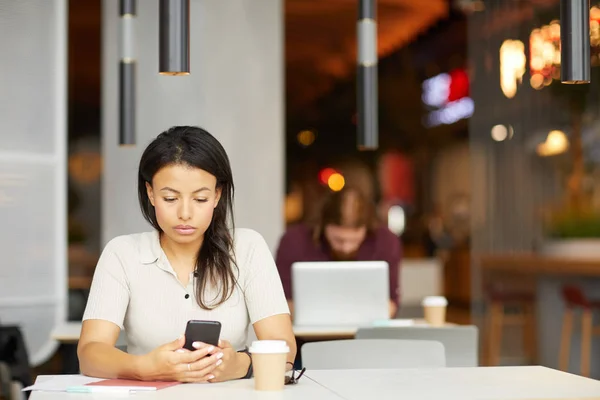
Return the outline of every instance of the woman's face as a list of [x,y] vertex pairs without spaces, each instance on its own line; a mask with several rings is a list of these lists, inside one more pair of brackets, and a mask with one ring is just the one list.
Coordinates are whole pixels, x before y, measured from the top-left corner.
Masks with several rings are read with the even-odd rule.
[[183,165],[177,164],[164,167],[155,174],[151,185],[146,183],[147,193],[151,203],[154,207],[158,224],[166,236],[175,243],[184,244],[201,242],[212,220],[214,210],[217,206],[221,195],[221,190],[216,188],[216,177],[202,169]]

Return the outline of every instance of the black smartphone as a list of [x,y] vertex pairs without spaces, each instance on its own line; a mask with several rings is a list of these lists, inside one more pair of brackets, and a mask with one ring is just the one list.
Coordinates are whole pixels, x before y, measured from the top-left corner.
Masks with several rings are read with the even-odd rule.
[[198,341],[215,346],[218,346],[221,328],[221,323],[217,321],[195,320],[191,320],[187,322],[185,333],[185,343],[184,348],[192,351],[196,350],[191,344]]

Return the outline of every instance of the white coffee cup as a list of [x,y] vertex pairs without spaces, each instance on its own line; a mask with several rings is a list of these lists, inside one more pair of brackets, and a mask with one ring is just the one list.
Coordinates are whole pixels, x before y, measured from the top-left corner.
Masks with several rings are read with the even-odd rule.
[[447,299],[442,296],[428,296],[423,299],[422,304],[424,311],[424,316],[427,323],[432,326],[443,326],[446,321],[446,310],[448,303]]
[[249,351],[251,353],[253,366],[255,385],[255,390],[270,391],[282,390],[284,385],[287,356],[290,350],[286,342],[281,340],[260,340],[253,341]]

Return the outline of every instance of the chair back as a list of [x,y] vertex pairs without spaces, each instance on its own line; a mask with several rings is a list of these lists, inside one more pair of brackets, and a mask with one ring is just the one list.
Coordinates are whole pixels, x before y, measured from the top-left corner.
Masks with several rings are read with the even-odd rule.
[[423,340],[402,340],[370,339],[360,340],[353,339],[349,340],[341,340],[305,343],[301,348],[302,364],[308,369],[393,369],[408,368],[445,367],[445,360],[444,347],[440,342]]
[[446,367],[474,367],[478,366],[478,330],[476,326],[462,326],[429,327],[425,326],[421,327],[417,326],[397,327],[382,327],[362,328],[357,331],[356,338],[361,340],[368,339],[388,339],[437,341],[443,344],[445,351]]

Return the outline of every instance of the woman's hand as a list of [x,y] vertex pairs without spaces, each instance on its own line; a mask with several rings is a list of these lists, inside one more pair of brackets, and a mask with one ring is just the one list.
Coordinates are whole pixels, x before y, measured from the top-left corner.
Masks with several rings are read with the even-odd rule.
[[[216,367],[212,371],[213,378],[209,378],[209,383],[220,382],[231,380],[239,379],[245,376],[250,365],[250,360],[247,354],[243,353],[238,353],[227,340],[219,340],[219,347],[217,347],[210,353],[215,354],[222,354],[221,359],[216,363]],[[203,346],[207,346],[204,343]]]
[[212,372],[221,364],[220,359],[224,356],[218,347],[207,345],[202,345],[197,342],[193,343],[198,350],[192,351],[183,348],[186,338],[182,336],[174,341],[159,347],[141,358],[140,374],[142,379],[147,380],[157,380],[187,382],[205,382],[216,377]]

